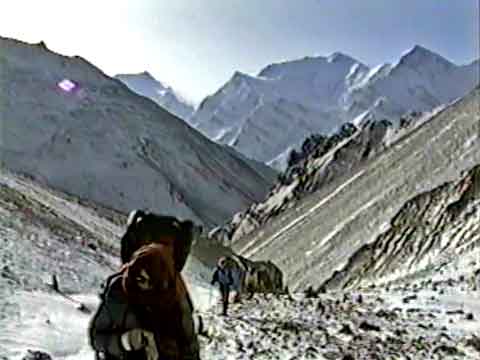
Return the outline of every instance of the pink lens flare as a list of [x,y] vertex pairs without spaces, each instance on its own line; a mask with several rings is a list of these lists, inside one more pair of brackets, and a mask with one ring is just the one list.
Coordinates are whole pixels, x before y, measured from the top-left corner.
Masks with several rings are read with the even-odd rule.
[[64,91],[69,93],[73,91],[77,86],[74,82],[68,79],[64,79],[57,84],[58,87]]

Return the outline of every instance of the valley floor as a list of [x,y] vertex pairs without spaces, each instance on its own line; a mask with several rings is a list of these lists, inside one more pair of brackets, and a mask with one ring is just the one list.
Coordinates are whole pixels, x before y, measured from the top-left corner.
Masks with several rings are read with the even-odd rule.
[[[450,258],[387,284],[351,292],[339,291],[307,297],[299,292],[292,296],[256,295],[251,300],[243,299],[241,304],[232,304],[228,318],[219,315],[221,305],[211,306],[218,298],[217,291],[209,286],[210,269],[192,255],[184,273],[195,304],[205,321],[208,334],[200,337],[203,360],[269,359],[337,359],[341,360],[398,359],[480,359],[480,292],[472,290],[472,276],[480,265],[480,251],[471,251]],[[102,280],[118,268],[118,242],[114,241],[122,231],[121,224],[114,224],[102,216],[107,210],[87,207],[23,180],[4,176],[0,184],[0,321],[0,360],[21,360],[28,349],[47,352],[55,360],[94,360],[94,355],[88,343],[87,326],[92,315],[78,311],[75,303],[52,292],[46,284],[53,273],[59,276],[61,289],[68,293],[87,294],[74,296],[93,310],[97,307],[99,286]],[[211,253],[212,260],[219,254]]]
[[480,340],[477,336],[480,330],[480,294],[456,289],[431,290],[398,288],[388,292],[383,289],[373,289],[366,292],[343,292],[324,294],[311,298],[298,294],[292,297],[286,296],[257,295],[252,299],[233,306],[229,317],[217,316],[220,306],[206,312],[209,336],[202,338],[204,359],[386,359],[480,359]]
[[[220,315],[221,305],[213,303],[219,300],[216,290],[195,286],[191,287],[194,299],[205,323],[206,333],[200,337],[203,360],[264,359],[344,359],[364,360],[373,359],[480,359],[480,292],[468,290],[468,284],[452,280],[433,285],[425,283],[392,287],[379,287],[357,292],[330,292],[309,297],[299,292],[293,296],[255,295],[251,300],[244,298],[240,304],[232,304],[227,317]],[[29,349],[47,352],[54,359],[82,360],[95,359],[88,343],[87,328],[91,315],[79,311],[73,303],[53,294],[37,291],[20,291],[8,298],[9,311],[0,313],[0,359],[21,359]],[[92,310],[98,305],[98,296],[75,296]]]

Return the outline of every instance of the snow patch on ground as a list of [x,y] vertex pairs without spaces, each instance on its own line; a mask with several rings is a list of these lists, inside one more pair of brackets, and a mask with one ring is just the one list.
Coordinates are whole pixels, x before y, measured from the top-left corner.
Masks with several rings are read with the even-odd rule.
[[[8,300],[13,304],[16,304],[17,312],[9,314],[1,314],[6,317],[0,320],[0,349],[2,353],[15,359],[21,359],[28,349],[45,351],[55,359],[65,359],[74,360],[93,359],[94,355],[88,343],[87,330],[91,315],[83,313],[76,309],[76,305],[58,295],[39,292],[18,292]],[[75,299],[84,303],[91,309],[95,309],[99,301],[97,296],[74,296]]]

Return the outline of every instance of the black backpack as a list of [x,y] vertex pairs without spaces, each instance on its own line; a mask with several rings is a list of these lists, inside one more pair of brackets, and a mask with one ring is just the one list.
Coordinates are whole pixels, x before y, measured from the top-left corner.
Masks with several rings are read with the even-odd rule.
[[124,264],[129,261],[134,252],[144,245],[156,242],[155,236],[159,233],[166,235],[173,236],[175,239],[174,249],[175,265],[177,271],[181,273],[191,249],[193,238],[194,225],[192,221],[181,221],[174,217],[149,213],[137,209],[130,214],[126,231],[121,240],[121,259]]

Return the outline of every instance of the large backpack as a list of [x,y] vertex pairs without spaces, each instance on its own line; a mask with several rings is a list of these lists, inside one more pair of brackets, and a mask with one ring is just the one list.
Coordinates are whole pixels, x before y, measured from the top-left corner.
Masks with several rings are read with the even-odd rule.
[[162,243],[168,245],[172,245],[174,249],[175,267],[178,272],[182,270],[190,252],[193,240],[195,226],[192,221],[181,221],[174,217],[154,214],[139,210],[131,212],[127,225],[127,229],[121,240],[121,257],[122,263],[128,262],[135,251],[144,245],[151,243]]

